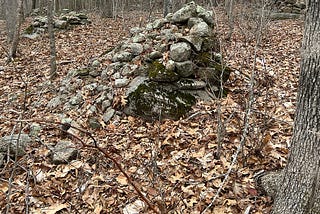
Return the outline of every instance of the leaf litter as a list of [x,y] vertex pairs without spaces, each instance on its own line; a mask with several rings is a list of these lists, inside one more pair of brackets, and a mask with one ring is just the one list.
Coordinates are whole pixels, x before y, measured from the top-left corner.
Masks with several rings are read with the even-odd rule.
[[[102,147],[109,151],[156,207],[161,207],[169,213],[199,213],[210,204],[227,172],[242,135],[244,114],[249,95],[248,78],[253,67],[254,41],[248,41],[237,27],[230,41],[223,43],[227,63],[236,70],[224,87],[230,92],[226,97],[206,103],[202,102],[197,103],[189,117],[178,121],[164,120],[150,123],[134,117],[121,115],[98,130],[91,130],[85,122],[87,115],[81,115],[77,112],[70,112],[68,116],[78,123],[81,128],[90,131]],[[254,92],[255,98],[249,124],[249,133],[243,150],[211,212],[216,213],[242,213],[247,209],[257,214],[270,212],[272,199],[256,191],[253,175],[262,170],[277,170],[285,166],[292,129],[298,83],[300,54],[299,50],[302,37],[301,20],[272,21],[257,52],[256,76]],[[9,203],[11,213],[24,213],[27,207],[32,213],[153,213],[138,196],[123,174],[115,167],[114,163],[98,151],[84,147],[74,139],[80,151],[77,160],[63,165],[51,165],[49,148],[62,138],[61,133],[48,124],[41,131],[39,143],[29,148],[25,156],[17,160],[16,165],[11,160],[1,172],[0,189],[0,205],[2,213]],[[55,87],[45,87],[49,70],[49,58],[48,35],[43,35],[40,39],[31,41],[26,38],[21,38],[18,57],[13,64],[5,65],[5,53],[0,54],[0,62],[4,69],[1,73],[0,101],[1,121],[0,130],[1,136],[7,135],[18,126],[16,121],[23,114],[24,119],[40,118],[49,121],[59,121],[58,115],[47,110],[45,106],[56,93]],[[69,70],[89,65],[93,59],[101,59],[101,55],[108,49],[115,46],[127,33],[129,28],[137,25],[142,21],[132,15],[129,20],[103,19],[91,14],[92,25],[74,27],[73,30],[56,32],[56,43],[58,56],[59,78],[53,81],[53,85],[58,85]],[[220,11],[219,33],[223,41],[227,29],[225,18]],[[88,137],[78,132],[73,132],[88,144],[93,143]],[[221,118],[223,128],[218,138],[218,118]],[[219,158],[214,157],[219,146],[218,139],[221,141],[221,153]],[[21,128],[27,132],[30,124],[24,121]],[[1,35],[1,45],[6,48],[5,35]],[[110,63],[102,59],[102,67]],[[14,172],[10,186],[7,181]],[[87,100],[94,99],[88,95]],[[11,191],[10,198],[6,195]],[[220,106],[220,113],[216,109]]]

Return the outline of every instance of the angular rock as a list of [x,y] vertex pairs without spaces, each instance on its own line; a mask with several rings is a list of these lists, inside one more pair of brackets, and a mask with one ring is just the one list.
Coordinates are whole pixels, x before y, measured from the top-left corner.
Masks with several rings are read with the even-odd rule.
[[194,74],[194,65],[192,61],[185,61],[183,62],[177,62],[175,63],[176,71],[181,77],[188,77]]
[[145,41],[146,41],[146,36],[144,34],[140,33],[136,35],[132,38],[132,42],[135,43],[141,43]]
[[180,42],[178,43],[172,44],[170,47],[170,58],[175,61],[177,62],[181,62],[189,60],[191,53],[191,48],[190,44],[189,44],[185,42]]
[[30,142],[31,142],[31,138],[26,134],[15,134],[11,136],[10,135],[2,137],[0,141],[0,153],[7,153],[8,149],[11,156],[17,155],[19,157],[23,156],[25,153],[25,149]]
[[83,97],[79,92],[77,95],[70,98],[69,103],[69,104],[73,106],[78,105],[80,105],[83,101]]
[[52,162],[55,164],[64,164],[69,162],[75,159],[78,153],[78,151],[73,143],[69,141],[59,141],[52,149]]
[[98,119],[92,117],[88,119],[89,126],[93,129],[97,129],[101,128],[101,124],[99,123]]
[[203,22],[202,22],[195,24],[190,30],[190,34],[192,35],[196,35],[201,37],[205,37],[210,35],[210,29],[207,23]]
[[125,109],[125,113],[135,116],[139,116],[147,120],[157,120],[167,118],[176,120],[185,115],[189,111],[196,101],[194,97],[190,94],[175,90],[168,85],[159,85],[159,83],[149,82],[151,83],[145,83],[140,85],[136,90],[129,94],[128,99],[128,104]]
[[159,19],[156,19],[152,24],[153,29],[158,29],[162,28],[165,24],[169,22],[167,19],[163,18]]
[[187,25],[190,29],[191,28],[196,24],[201,23],[199,22],[203,22],[203,19],[202,19],[198,17],[193,17],[189,18]]
[[110,108],[107,110],[106,111],[103,115],[103,121],[106,123],[112,118],[115,113],[115,110],[111,108]]
[[187,21],[190,18],[196,15],[196,5],[193,1],[187,4],[176,12],[173,15],[171,19],[173,22],[177,22],[178,23]]
[[65,102],[64,99],[63,100],[61,96],[59,96],[52,98],[47,104],[47,108],[51,110],[56,108],[61,105]]
[[199,36],[193,35],[189,35],[187,36],[181,37],[180,36],[179,41],[186,42],[190,43],[193,49],[197,51],[198,52],[200,52],[202,47],[203,42],[203,38]]
[[182,78],[184,79],[181,79],[174,84],[180,89],[183,90],[195,90],[202,89],[206,87],[206,83],[204,81],[192,79]]
[[157,61],[154,61],[149,65],[148,72],[149,70],[148,75],[151,80],[158,82],[173,82],[179,79],[179,75],[173,71],[169,70],[167,70],[163,64]]
[[143,46],[142,44],[138,43],[128,43],[130,44],[126,44],[122,46],[122,50],[123,49],[131,53],[132,53],[133,56],[137,56],[143,52],[144,51]]
[[137,77],[133,79],[130,83],[126,92],[126,96],[127,96],[132,92],[136,90],[139,86],[140,85],[144,83],[148,80],[148,78],[143,76],[137,76]]
[[133,58],[132,53],[126,51],[122,51],[124,52],[117,53],[113,56],[112,61],[115,62],[128,62]]
[[198,17],[202,18],[208,25],[209,26],[212,28],[214,28],[215,20],[214,22],[213,13],[212,11],[203,11],[205,12],[200,12],[198,15]]
[[129,79],[116,79],[115,82],[115,87],[120,88],[118,87],[123,87],[129,84]]
[[54,23],[54,27],[56,28],[63,29],[67,29],[68,25],[68,22],[64,20],[55,20]]

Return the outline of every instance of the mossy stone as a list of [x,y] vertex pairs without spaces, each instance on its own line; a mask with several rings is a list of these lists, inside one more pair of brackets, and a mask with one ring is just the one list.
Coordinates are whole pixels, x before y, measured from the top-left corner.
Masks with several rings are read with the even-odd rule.
[[147,120],[156,120],[166,118],[172,119],[176,120],[182,117],[188,112],[190,111],[192,106],[196,103],[196,99],[193,95],[176,90],[172,84],[171,88],[168,84],[162,85],[160,83],[152,82],[148,82],[140,85],[136,90],[129,94],[128,99],[128,104],[127,109],[130,114],[137,115]]
[[149,64],[148,71],[148,75],[151,80],[159,82],[173,82],[178,80],[179,79],[179,75],[173,71],[169,70],[167,70],[163,64],[158,61],[153,61],[153,62]]

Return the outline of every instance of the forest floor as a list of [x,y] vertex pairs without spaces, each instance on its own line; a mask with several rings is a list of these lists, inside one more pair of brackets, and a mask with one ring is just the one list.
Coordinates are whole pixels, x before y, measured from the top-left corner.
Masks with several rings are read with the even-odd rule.
[[[218,24],[215,30],[219,36],[225,61],[235,70],[224,87],[230,92],[226,97],[206,103],[198,102],[188,117],[177,121],[167,120],[152,122],[145,122],[138,118],[121,115],[114,118],[100,130],[92,130],[87,126],[85,115],[79,115],[75,112],[68,115],[84,129],[91,133],[100,145],[116,159],[154,206],[169,213],[199,213],[207,207],[215,197],[219,188],[223,184],[222,190],[207,213],[245,213],[270,213],[272,199],[259,192],[255,186],[254,176],[260,171],[279,170],[285,166],[292,130],[298,84],[298,80],[303,21],[299,20],[270,21],[264,25],[260,44],[257,44],[257,31],[256,19],[240,11],[235,14],[235,27],[231,39],[227,41],[228,26],[224,12],[216,9]],[[98,150],[84,146],[74,138],[80,152],[77,159],[68,164],[56,165],[51,163],[49,145],[53,145],[63,138],[53,122],[59,122],[58,116],[46,109],[46,104],[54,95],[53,90],[46,88],[50,69],[49,40],[46,34],[34,40],[20,38],[18,56],[13,63],[6,64],[6,38],[1,23],[0,44],[0,135],[4,136],[21,131],[28,133],[32,122],[47,121],[42,127],[39,141],[29,148],[25,156],[0,168],[0,207],[2,213],[7,209],[11,213],[25,213],[27,209],[32,213],[133,213],[141,208],[141,213],[152,213],[114,163]],[[143,13],[131,13],[117,19],[103,19],[91,14],[92,25],[75,26],[72,30],[56,32],[56,42],[58,58],[58,78],[51,82],[57,88],[69,70],[88,66],[95,59],[100,59],[100,55],[126,37],[130,28],[146,22]],[[223,181],[241,141],[245,126],[248,130],[244,145],[225,183]],[[245,125],[245,115],[250,96],[250,77],[253,70],[255,74],[253,91],[254,99],[248,122]],[[81,133],[77,133],[82,141],[89,144],[91,140]],[[220,158],[216,156],[220,140],[221,146]],[[101,69],[105,68],[109,62],[102,60]],[[31,22],[28,18],[24,26]]]

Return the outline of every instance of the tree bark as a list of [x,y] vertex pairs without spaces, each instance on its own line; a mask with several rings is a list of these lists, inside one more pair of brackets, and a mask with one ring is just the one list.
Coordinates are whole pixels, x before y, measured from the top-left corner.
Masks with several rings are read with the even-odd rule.
[[15,24],[12,37],[12,40],[9,52],[8,61],[12,61],[16,56],[17,48],[19,40],[20,33],[20,29],[22,18],[23,4],[23,0],[19,0],[18,3],[16,11]]
[[294,126],[293,136],[291,140],[291,148],[287,166],[284,170],[282,181],[279,186],[274,203],[273,214],[320,214],[320,120],[320,30],[320,0],[309,0],[305,23],[304,40],[303,38],[301,69],[299,83],[299,88],[297,108]]
[[57,68],[56,59],[56,48],[55,43],[54,28],[53,11],[54,5],[53,0],[49,0],[47,1],[48,7],[48,12],[47,10],[48,20],[48,30],[50,42],[50,78],[52,79],[56,77],[57,75],[57,71],[56,73]]
[[173,12],[172,11],[172,0],[163,0],[163,13],[164,17],[169,13]]

